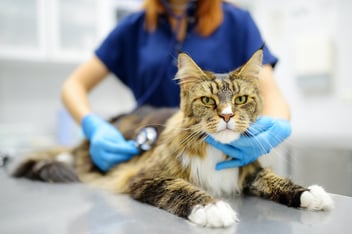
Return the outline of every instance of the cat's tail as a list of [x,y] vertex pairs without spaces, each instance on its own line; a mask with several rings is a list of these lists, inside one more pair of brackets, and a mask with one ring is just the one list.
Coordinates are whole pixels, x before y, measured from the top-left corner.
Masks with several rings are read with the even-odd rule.
[[79,177],[78,177],[74,168],[74,158],[72,154],[72,150],[70,149],[60,147],[56,147],[48,150],[34,152],[20,160],[20,162],[17,162],[14,168],[10,174],[14,177],[21,178],[26,178],[39,181],[57,183],[65,183],[80,182]]

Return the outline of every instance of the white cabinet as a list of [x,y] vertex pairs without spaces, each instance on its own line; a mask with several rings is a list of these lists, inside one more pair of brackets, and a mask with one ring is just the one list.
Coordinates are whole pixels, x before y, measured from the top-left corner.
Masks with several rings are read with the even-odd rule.
[[37,58],[42,58],[45,54],[44,18],[42,13],[44,10],[44,0],[2,0],[0,3],[0,55],[3,57],[19,57],[36,59]]
[[90,54],[97,43],[98,35],[98,21],[99,17],[98,6],[98,0],[53,0],[51,5],[50,26],[48,29],[49,34],[48,37],[50,56],[59,60],[69,59],[78,60],[87,56]]
[[118,17],[121,12],[129,12],[137,9],[141,4],[142,0],[0,0],[0,59],[22,59],[26,60],[78,62],[85,59],[90,56],[100,41],[111,29],[117,22]]

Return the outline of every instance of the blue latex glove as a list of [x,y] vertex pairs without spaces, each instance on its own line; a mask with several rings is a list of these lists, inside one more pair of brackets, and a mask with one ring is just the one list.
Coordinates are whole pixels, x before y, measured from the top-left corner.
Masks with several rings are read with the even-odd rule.
[[90,114],[85,116],[82,120],[82,126],[84,134],[90,141],[90,152],[92,160],[99,169],[105,172],[115,165],[122,162],[126,161],[130,159],[135,155],[139,153],[138,149],[135,145],[135,141],[126,141],[120,132],[110,124],[94,114]]
[[284,141],[291,133],[291,127],[289,122],[285,120],[281,119],[277,119],[270,117],[266,116],[262,116],[257,119],[257,121],[250,125],[250,126],[246,133],[241,135],[240,138],[228,144],[225,144],[215,141],[212,137],[208,136],[205,141],[210,144],[232,158],[231,160],[220,162],[216,164],[216,170],[220,170],[228,168],[244,166],[254,161],[263,155],[269,153],[271,149],[275,147]]

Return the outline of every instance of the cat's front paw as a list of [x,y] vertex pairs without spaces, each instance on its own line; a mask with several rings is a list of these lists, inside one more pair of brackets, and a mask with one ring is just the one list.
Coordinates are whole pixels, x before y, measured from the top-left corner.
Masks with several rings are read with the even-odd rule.
[[225,202],[221,201],[217,201],[217,202],[206,205],[205,206],[201,205],[197,205],[193,208],[191,213],[188,217],[189,220],[194,223],[201,226],[216,228],[219,227],[226,227],[230,226],[239,221],[236,212],[232,209],[230,205]]
[[313,185],[308,187],[309,191],[307,191],[303,192],[300,198],[301,203],[301,207],[310,210],[316,210],[314,211],[323,210],[330,210],[334,207],[334,203],[332,199],[328,193],[320,186],[316,185]]

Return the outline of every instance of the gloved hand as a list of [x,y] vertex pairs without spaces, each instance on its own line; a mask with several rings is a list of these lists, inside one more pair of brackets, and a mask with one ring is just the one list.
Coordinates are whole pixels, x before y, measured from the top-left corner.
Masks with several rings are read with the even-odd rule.
[[82,120],[82,126],[84,134],[90,141],[90,152],[92,160],[99,169],[105,172],[115,165],[122,162],[127,161],[135,155],[139,153],[138,149],[135,145],[134,141],[126,141],[120,132],[110,124],[94,114],[87,114]]
[[246,133],[241,135],[240,138],[228,144],[223,144],[214,140],[213,138],[209,136],[206,138],[206,142],[210,144],[224,153],[229,156],[234,159],[217,163],[216,170],[220,170],[228,168],[244,166],[254,161],[261,156],[268,153],[275,147],[284,141],[291,133],[291,127],[289,122],[285,120],[281,119],[277,119],[270,117],[266,116],[262,116],[257,119],[257,121],[251,124]]

